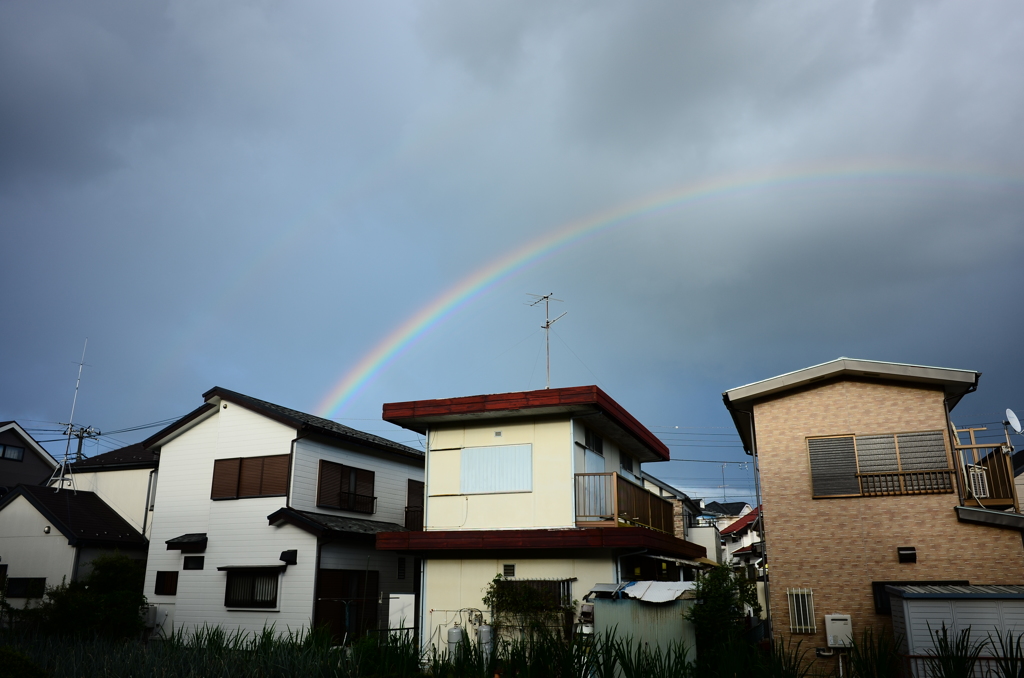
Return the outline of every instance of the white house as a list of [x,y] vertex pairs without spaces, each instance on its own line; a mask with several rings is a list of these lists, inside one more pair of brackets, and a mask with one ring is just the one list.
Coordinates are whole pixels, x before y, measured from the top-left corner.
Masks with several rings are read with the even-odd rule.
[[158,607],[159,632],[210,624],[252,633],[272,625],[278,633],[308,629],[313,624],[327,624],[339,642],[381,625],[392,594],[416,594],[416,565],[412,559],[374,549],[375,533],[420,529],[422,520],[424,452],[349,427],[221,388],[205,392],[203,405],[143,443],[146,449],[159,451],[160,465],[145,586],[148,599]]

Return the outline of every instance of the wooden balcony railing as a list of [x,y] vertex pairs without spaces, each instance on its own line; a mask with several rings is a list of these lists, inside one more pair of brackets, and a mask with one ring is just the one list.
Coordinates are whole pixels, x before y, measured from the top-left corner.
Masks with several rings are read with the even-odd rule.
[[862,496],[887,496],[950,493],[954,492],[953,477],[954,469],[942,469],[865,473],[857,473]]
[[585,473],[576,475],[576,522],[578,527],[639,526],[671,534],[673,533],[673,508],[670,502],[621,477],[616,473]]
[[974,506],[988,509],[1001,510],[1012,508],[1014,512],[1018,512],[1018,501],[1014,484],[1014,477],[1011,457],[1005,444],[985,444],[955,445],[958,480],[961,485],[961,503],[965,506]]

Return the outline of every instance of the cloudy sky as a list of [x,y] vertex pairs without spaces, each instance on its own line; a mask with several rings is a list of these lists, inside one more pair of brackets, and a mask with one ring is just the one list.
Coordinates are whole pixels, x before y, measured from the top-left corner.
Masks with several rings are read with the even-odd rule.
[[[1006,406],[1024,410],[1022,335],[1024,304],[1024,7],[1013,1],[762,2],[440,1],[415,3],[317,2],[5,2],[0,5],[0,293],[7,321],[0,350],[0,419],[18,419],[42,440],[69,417],[79,357],[89,340],[75,420],[109,432],[183,415],[215,384],[312,413],[373,349],[445,295],[462,288],[465,300],[436,315],[331,415],[349,425],[418,445],[417,436],[379,422],[381,403],[544,387],[543,315],[526,294],[555,292],[560,319],[551,334],[553,387],[596,383],[669,442],[679,459],[743,461],[720,397],[724,389],[843,356],[981,370],[981,387],[954,411],[956,423],[998,422]],[[722,497],[721,466],[678,461],[650,469],[697,496]],[[746,499],[752,475],[734,464],[726,469],[728,499]],[[89,455],[141,439],[149,430],[102,437]],[[545,237],[574,232],[560,247],[544,249]]]

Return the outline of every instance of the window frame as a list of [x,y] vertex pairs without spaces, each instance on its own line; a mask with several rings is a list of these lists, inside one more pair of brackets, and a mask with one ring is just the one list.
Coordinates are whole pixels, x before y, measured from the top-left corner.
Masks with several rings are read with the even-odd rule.
[[182,568],[183,571],[201,571],[205,569],[205,556],[201,555],[188,555],[183,557]]
[[[533,493],[534,489],[534,475],[535,471],[533,443],[518,443],[514,444],[461,447],[459,467],[459,494],[464,496]],[[527,486],[515,485],[502,486],[497,489],[479,489],[467,482],[467,466],[476,463],[481,463],[477,460],[471,458],[474,454],[485,454],[488,450],[497,451],[502,448],[525,448],[529,467],[525,474]],[[471,452],[471,456],[467,459],[467,452]]]
[[[45,596],[46,582],[46,577],[13,577],[7,576],[4,584],[5,598],[11,598],[40,599]],[[20,595],[21,591],[16,591],[13,595],[10,591],[12,583],[16,583],[17,588],[24,588],[25,595]]]
[[154,595],[176,596],[179,578],[179,572],[175,570],[173,571],[157,571],[154,584]]
[[[315,501],[317,507],[345,511],[367,515],[373,515],[377,513],[376,474],[373,470],[352,466],[327,459],[319,459]],[[329,481],[324,472],[333,468],[338,467],[337,503],[329,503],[335,490],[327,485]],[[370,494],[361,494],[350,489],[359,489],[359,484],[369,485]],[[359,500],[369,500],[368,507]],[[351,491],[343,490],[347,486]]]
[[[20,446],[3,444],[4,445],[0,445],[0,458],[12,461],[16,461],[20,462],[24,460],[25,448]],[[8,450],[16,450],[20,451],[20,455],[16,457],[8,455]]]
[[[251,610],[268,611],[280,611],[281,575],[284,568],[275,566],[265,567],[235,567],[217,568],[226,572],[224,594],[224,607],[228,610],[236,610],[247,611]],[[243,576],[248,576],[254,578],[253,589],[249,599],[230,599],[233,579]],[[255,577],[266,576],[273,580],[273,599],[264,603],[257,600],[255,588],[256,586]]]
[[[812,588],[798,588],[790,589],[786,588],[786,593],[788,606],[790,634],[816,634],[817,630]],[[794,609],[794,602],[798,602],[798,607]],[[806,622],[801,625],[801,621]]]

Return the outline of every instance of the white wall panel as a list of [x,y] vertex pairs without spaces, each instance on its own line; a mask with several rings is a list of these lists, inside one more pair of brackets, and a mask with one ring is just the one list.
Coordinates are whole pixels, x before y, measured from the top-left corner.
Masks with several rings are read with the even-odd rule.
[[532,444],[507,445],[464,448],[461,453],[461,485],[460,490],[462,494],[475,494],[521,492],[532,492],[533,484]]

